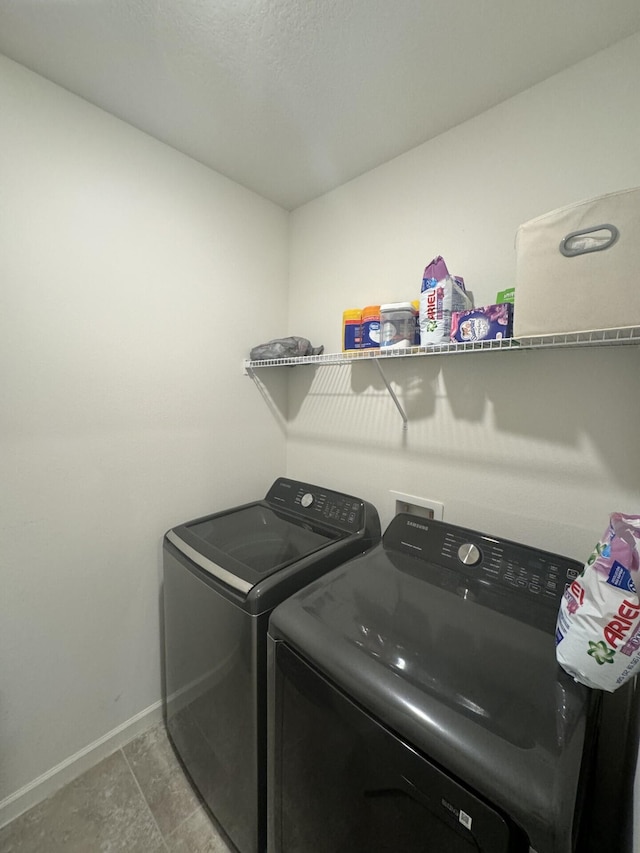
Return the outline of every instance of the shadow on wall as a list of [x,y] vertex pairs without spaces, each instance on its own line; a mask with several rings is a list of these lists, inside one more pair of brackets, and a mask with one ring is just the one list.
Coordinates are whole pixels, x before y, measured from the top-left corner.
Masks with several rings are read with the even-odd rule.
[[[254,371],[253,375],[247,374],[246,380],[253,379],[253,383],[262,398],[263,403],[270,411],[281,432],[286,435],[289,413],[289,402],[288,377],[292,367],[279,367]],[[313,369],[308,366],[305,371]]]
[[[638,485],[640,453],[635,450],[640,413],[640,396],[637,377],[640,373],[640,347],[625,346],[550,350],[511,350],[503,352],[483,352],[382,361],[384,371],[408,417],[408,431],[441,435],[446,429],[451,435],[450,443],[443,442],[439,452],[466,456],[464,439],[475,425],[484,425],[495,434],[503,433],[506,439],[530,441],[556,448],[578,450],[586,436],[619,484]],[[411,440],[399,442],[402,421],[373,362],[360,362],[352,365],[287,367],[260,371],[258,379],[288,431],[295,430],[296,437],[352,444],[412,449]],[[273,374],[286,374],[289,380],[286,411],[274,404],[277,388]]]
[[[531,351],[515,352],[505,363],[496,358],[491,371],[491,381],[486,388],[486,400],[492,405],[495,428],[500,432],[527,437],[552,444],[576,448],[586,436],[618,483],[637,488],[640,478],[640,455],[637,449],[637,436],[640,419],[640,395],[637,390],[640,364],[640,348],[627,346],[555,351]],[[453,384],[450,395],[452,400],[459,399],[459,390]]]
[[[320,366],[316,364],[259,369],[255,371],[256,384],[260,393],[279,422],[292,422],[307,408],[310,400],[324,400],[325,409],[332,409],[340,405],[343,419],[349,419],[353,401],[375,398],[382,395],[387,399],[389,395],[373,361],[363,361],[352,364]],[[440,368],[437,359],[421,360],[421,371],[402,370],[409,362],[403,358],[383,365],[385,374],[394,387],[409,417],[422,420],[435,412],[436,387]],[[281,385],[283,378],[292,380],[288,394],[283,394]]]

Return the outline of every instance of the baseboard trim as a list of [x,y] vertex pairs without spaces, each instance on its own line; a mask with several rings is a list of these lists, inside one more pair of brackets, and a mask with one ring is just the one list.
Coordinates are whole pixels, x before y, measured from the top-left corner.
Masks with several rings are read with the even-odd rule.
[[33,806],[50,796],[65,785],[156,723],[162,721],[162,701],[153,704],[41,775],[0,802],[0,829]]

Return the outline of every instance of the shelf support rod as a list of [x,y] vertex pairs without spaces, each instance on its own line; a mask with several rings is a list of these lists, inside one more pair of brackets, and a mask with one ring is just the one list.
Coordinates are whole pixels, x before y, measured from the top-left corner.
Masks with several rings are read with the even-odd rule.
[[405,412],[389,382],[386,377],[378,359],[374,359],[375,363],[386,387],[388,392],[400,414],[403,421],[403,430],[408,430],[408,420]]

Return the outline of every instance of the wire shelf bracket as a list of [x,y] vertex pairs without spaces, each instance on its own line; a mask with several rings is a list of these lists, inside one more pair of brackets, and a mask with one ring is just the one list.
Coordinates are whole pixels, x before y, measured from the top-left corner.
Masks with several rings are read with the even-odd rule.
[[387,378],[382,368],[380,359],[376,359],[375,363],[386,387],[388,392],[400,414],[403,422],[403,430],[408,430],[408,418],[399,400]]

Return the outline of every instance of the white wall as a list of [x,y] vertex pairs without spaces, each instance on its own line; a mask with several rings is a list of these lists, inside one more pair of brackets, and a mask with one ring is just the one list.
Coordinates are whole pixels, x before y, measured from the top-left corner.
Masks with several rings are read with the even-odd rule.
[[[640,512],[640,454],[638,450],[640,347],[613,349],[477,354],[402,360],[385,369],[410,417],[407,433],[373,363],[342,367],[297,369],[291,381],[287,466],[290,476],[325,481],[371,499],[387,522],[393,510],[390,488],[444,502],[445,519],[585,559],[613,511]],[[497,291],[515,283],[515,232],[521,223],[564,204],[640,184],[639,138],[640,36],[634,36],[292,213],[289,331],[300,331],[331,352],[340,351],[341,315],[345,308],[418,298],[423,269],[434,256],[442,253],[452,272],[463,275],[478,304],[493,302]]]
[[284,332],[288,259],[288,214],[273,205],[0,56],[0,590],[0,824],[47,790],[47,777],[31,791],[32,780],[71,760],[70,774],[79,771],[83,750],[146,712],[157,711],[160,698],[159,604],[162,533],[171,525],[263,494],[285,465],[284,435],[240,365],[252,345]]

